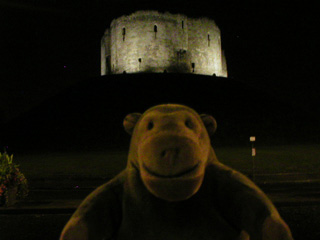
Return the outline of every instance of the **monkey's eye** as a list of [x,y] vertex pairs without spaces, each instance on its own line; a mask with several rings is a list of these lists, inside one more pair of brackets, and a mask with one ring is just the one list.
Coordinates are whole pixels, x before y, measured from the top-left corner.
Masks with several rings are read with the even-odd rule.
[[154,125],[152,121],[150,121],[147,126],[147,129],[150,130],[154,127]]
[[188,129],[193,129],[194,127],[194,123],[189,119],[188,118],[185,122],[186,127],[190,128]]

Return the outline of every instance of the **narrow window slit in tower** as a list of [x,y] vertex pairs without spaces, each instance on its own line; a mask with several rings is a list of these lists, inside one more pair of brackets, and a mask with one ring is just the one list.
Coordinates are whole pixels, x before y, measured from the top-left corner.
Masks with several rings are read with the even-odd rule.
[[157,34],[158,28],[157,30],[157,25],[154,25],[154,29],[155,37],[155,39]]
[[195,63],[192,63],[192,70],[193,68],[192,72],[195,72]]
[[124,28],[122,29],[123,41],[125,41],[126,29],[127,28]]
[[141,63],[142,61],[140,57],[138,60],[139,64],[138,67],[139,72],[141,68]]
[[184,21],[182,21],[182,29],[184,29]]
[[210,34],[208,34],[208,47],[210,47]]

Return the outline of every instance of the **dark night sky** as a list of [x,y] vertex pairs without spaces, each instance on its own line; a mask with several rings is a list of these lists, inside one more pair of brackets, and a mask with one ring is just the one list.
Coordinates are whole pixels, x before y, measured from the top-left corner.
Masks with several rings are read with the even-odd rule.
[[142,9],[152,9],[177,13],[183,13],[192,17],[206,16],[215,20],[222,32],[222,43],[225,50],[230,77],[250,84],[254,86],[267,91],[283,100],[312,112],[320,113],[318,105],[320,103],[317,68],[315,58],[319,25],[316,21],[317,14],[316,7],[306,3],[310,1],[238,1],[216,0],[211,1],[197,0],[181,0],[175,1],[164,0],[157,2],[142,0],[115,0],[111,1],[95,0],[90,1],[78,0],[61,1],[57,0],[38,1],[34,0],[0,0],[0,82],[0,116],[9,119],[37,104],[44,99],[56,94],[67,86],[85,78],[100,76],[100,40],[105,29],[109,26],[112,19]]

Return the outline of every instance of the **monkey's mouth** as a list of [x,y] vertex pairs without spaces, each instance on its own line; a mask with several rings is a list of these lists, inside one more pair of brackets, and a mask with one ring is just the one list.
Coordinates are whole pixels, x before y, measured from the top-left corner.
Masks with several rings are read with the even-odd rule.
[[199,164],[198,162],[197,164],[190,168],[184,171],[180,172],[176,174],[170,175],[163,175],[155,172],[151,170],[147,167],[145,166],[147,165],[143,164],[143,168],[150,174],[156,177],[161,178],[178,178],[188,174],[194,171],[198,168]]

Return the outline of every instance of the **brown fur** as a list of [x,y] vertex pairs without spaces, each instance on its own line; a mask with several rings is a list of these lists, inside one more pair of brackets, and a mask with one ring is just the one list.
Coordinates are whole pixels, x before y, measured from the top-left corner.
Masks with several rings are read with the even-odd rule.
[[[161,105],[152,108],[145,112],[138,120],[135,124],[131,124],[139,114],[130,115],[124,120],[124,125],[127,132],[132,133],[132,138],[128,164],[128,168],[132,167],[140,170],[141,179],[148,190],[153,194],[158,197],[168,201],[179,201],[187,199],[197,192],[202,183],[206,166],[215,160],[215,156],[210,145],[210,140],[204,122],[198,114],[191,109],[180,105]],[[212,125],[212,132],[216,128],[214,118],[204,115],[202,117],[207,123]],[[151,125],[152,123],[152,129],[148,129]]]
[[185,106],[172,104],[154,106],[143,114],[136,113],[128,115],[124,121],[124,128],[132,136],[127,166],[125,170],[108,183],[97,189],[86,198],[69,221],[63,231],[61,239],[156,239],[176,240],[211,239],[220,240],[225,239],[258,240],[292,240],[289,228],[281,218],[273,204],[255,184],[242,174],[218,162],[209,138],[216,130],[216,122],[213,117],[206,115],[199,115],[193,110]]

